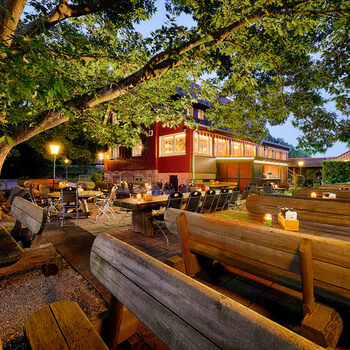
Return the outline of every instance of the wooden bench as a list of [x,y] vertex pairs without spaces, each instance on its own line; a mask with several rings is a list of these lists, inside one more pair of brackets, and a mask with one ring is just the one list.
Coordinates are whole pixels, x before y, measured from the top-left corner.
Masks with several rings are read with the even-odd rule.
[[270,213],[277,216],[279,210],[278,207],[282,207],[293,208],[297,211],[298,219],[317,223],[340,226],[350,227],[350,202],[344,202],[328,200],[320,200],[308,198],[309,199],[293,198],[292,196],[250,195],[246,202],[246,207],[249,212],[256,214],[261,214]]
[[[324,346],[335,347],[342,330],[342,321],[335,309],[315,302],[314,295],[320,300],[339,307],[349,309],[350,305],[350,243],[337,240],[282,230],[265,226],[222,219],[211,216],[187,212],[175,209],[167,209],[165,213],[165,221],[170,232],[180,235],[181,248],[187,274],[192,276],[201,269],[195,254],[204,256],[286,286],[303,292],[303,310],[304,318],[301,324],[301,331],[303,335]],[[331,327],[334,333],[330,332]]]
[[[94,242],[90,258],[92,274],[112,292],[114,303],[114,313],[107,323],[112,331],[109,345],[109,349],[115,349],[115,340],[123,323],[119,312],[123,304],[160,339],[171,349],[281,349],[322,349],[319,346],[262,316],[195,280],[119,240],[105,234],[100,234]],[[48,339],[55,336],[57,327],[48,327],[43,320],[45,318],[37,311],[25,322],[25,333],[32,349],[59,349],[64,340],[58,338],[48,343]],[[56,310],[54,321],[60,323],[60,332],[65,333],[65,345],[73,339],[77,339],[75,349],[101,349],[92,345],[91,336],[84,343],[85,337],[77,326],[82,316],[80,311]],[[74,313],[69,322],[63,322],[68,313]],[[68,344],[67,349],[74,348]]]
[[349,201],[350,203],[350,191],[348,190],[330,189],[325,189],[317,188],[319,189],[307,188],[303,188],[301,189],[295,190],[293,193],[293,197],[297,198],[301,198],[310,199],[311,197],[311,193],[316,193],[316,199],[321,200],[323,196],[323,194],[328,192],[334,193],[336,194],[336,198],[330,199],[323,199],[323,200],[336,201]]
[[[45,226],[47,215],[46,210],[20,197],[15,197],[11,207],[11,213],[16,219],[15,224],[10,234],[4,227],[0,227],[0,277],[39,266],[46,266],[46,274],[53,274],[57,272],[57,266],[53,264],[56,256],[56,251],[54,247],[51,243],[40,245],[43,230]],[[16,241],[22,241],[23,249]]]

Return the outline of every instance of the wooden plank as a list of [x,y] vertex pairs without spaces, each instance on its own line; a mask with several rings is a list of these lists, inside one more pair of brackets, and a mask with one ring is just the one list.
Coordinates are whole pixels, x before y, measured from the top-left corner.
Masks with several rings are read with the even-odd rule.
[[102,339],[94,329],[86,316],[76,302],[63,301],[65,302],[57,302],[49,305],[59,327],[65,340],[68,345],[69,349],[80,350],[92,349],[97,350],[107,350],[108,348]]
[[11,265],[0,268],[0,277],[21,271],[40,266],[52,263],[54,262],[56,255],[56,249],[51,243],[47,243],[35,248],[26,248],[23,250],[23,254],[21,258]]
[[11,214],[20,221],[23,225],[27,227],[35,234],[40,234],[44,229],[47,217],[47,213],[46,209],[40,207],[18,196],[14,198],[11,209]]
[[252,349],[269,349],[274,348],[293,349],[298,348],[315,349],[319,347],[305,339],[215,291],[128,245],[106,234],[101,234],[95,240],[92,249],[90,262],[92,273],[132,312],[168,346],[175,349],[227,348]]
[[29,343],[30,349],[35,350],[69,350],[69,349],[58,325],[50,309],[49,304],[43,308],[39,310],[34,313],[25,321],[24,328],[25,335]]
[[9,264],[19,260],[23,255],[23,251],[16,241],[15,241],[4,227],[0,226],[0,266],[3,265]]
[[329,200],[325,201],[295,198],[288,196],[264,196],[252,195],[248,197],[246,204],[247,211],[257,214],[264,214],[267,212],[277,215],[279,206],[284,207],[293,208],[297,211],[299,219],[309,221],[342,226],[350,227],[350,202],[338,202]]
[[315,236],[298,232],[284,231],[286,230],[250,223],[224,219],[202,214],[192,213],[176,209],[170,208],[165,211],[165,221],[170,232],[178,235],[176,220],[177,216],[181,213],[185,213],[189,231],[190,239],[196,234],[200,237],[207,234],[202,232],[207,232],[211,234],[214,240],[220,247],[226,244],[228,240],[235,239],[253,243],[258,245],[276,249],[294,254],[298,251],[300,243],[302,239],[310,239],[312,243],[313,259],[345,267],[350,269],[350,242],[341,241],[329,238]]

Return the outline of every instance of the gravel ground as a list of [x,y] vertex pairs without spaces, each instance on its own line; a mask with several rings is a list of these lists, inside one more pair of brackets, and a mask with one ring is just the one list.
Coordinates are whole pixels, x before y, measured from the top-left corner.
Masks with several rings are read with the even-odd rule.
[[23,326],[25,321],[32,313],[50,303],[63,300],[69,300],[76,301],[80,306],[88,317],[93,316],[103,311],[106,307],[106,303],[93,287],[60,256],[56,262],[59,267],[58,275],[46,277],[42,274],[41,269],[34,269],[28,272],[16,274],[6,278],[0,278],[0,336],[4,350],[13,350],[26,349],[25,340],[23,334]]

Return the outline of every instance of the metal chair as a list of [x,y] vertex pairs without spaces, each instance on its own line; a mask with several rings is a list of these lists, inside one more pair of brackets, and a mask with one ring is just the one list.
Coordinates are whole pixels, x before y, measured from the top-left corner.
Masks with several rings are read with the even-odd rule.
[[200,211],[200,213],[208,213],[210,212],[215,198],[216,192],[216,191],[212,189],[207,191],[206,192]]
[[61,227],[63,227],[66,214],[68,214],[68,209],[72,209],[73,214],[75,211],[75,222],[74,226],[78,225],[77,224],[78,217],[79,211],[79,206],[78,189],[74,187],[68,187],[61,189],[61,201],[62,205],[61,222]]
[[174,187],[173,186],[170,182],[166,182],[164,185],[164,194],[171,195],[169,194],[175,193]]
[[[48,193],[50,192],[50,188],[48,185],[44,184],[39,184],[39,189],[40,201],[37,201],[34,191],[34,189],[32,185],[29,186],[28,189],[29,196],[32,203],[44,208],[47,210],[47,221],[50,222],[50,218],[51,212],[53,209],[58,215],[58,211],[57,206],[59,202],[59,199],[54,201],[52,198],[48,197]],[[44,186],[41,185],[46,185]]]
[[224,209],[229,195],[229,189],[225,188],[221,190],[217,201],[215,207],[214,211],[220,211]]
[[201,198],[201,192],[199,191],[195,191],[191,192],[188,198],[185,209],[187,211],[193,212],[197,212]]
[[248,185],[250,188],[250,193],[257,193],[258,191],[257,184],[255,183],[249,183],[249,185]]
[[187,186],[184,184],[180,184],[178,187],[178,191],[181,193],[187,193],[188,191]]
[[114,198],[115,200],[116,194],[117,186],[113,186],[109,195],[104,197],[96,198],[95,203],[96,208],[97,206],[98,212],[95,219],[97,220],[100,215],[105,216],[106,216],[108,221],[110,221],[110,219],[108,213],[112,215],[113,218],[115,218],[115,214],[113,209],[112,208]]
[[156,185],[153,185],[151,188],[151,192],[153,196],[161,195],[162,193],[160,187]]
[[245,205],[247,199],[250,193],[250,187],[249,185],[244,188],[243,192],[239,201],[237,201],[237,208],[238,210],[242,210]]
[[272,194],[273,192],[273,188],[272,184],[268,183],[264,183],[263,186],[263,193],[268,194]]
[[238,197],[240,193],[240,191],[239,187],[235,187],[232,191],[231,197],[229,199],[227,204],[227,208],[231,208],[235,209],[237,207]]
[[[158,231],[161,231],[165,238],[167,246],[168,244],[169,246],[169,242],[167,233],[163,230],[166,226],[164,219],[164,212],[163,214],[159,214],[152,217],[152,222],[156,224],[157,228],[157,229],[154,234],[153,238],[155,239],[156,235],[157,235]],[[166,208],[171,208],[180,209],[181,207],[182,202],[183,198],[183,194],[179,192],[174,192],[169,195],[167,203]]]

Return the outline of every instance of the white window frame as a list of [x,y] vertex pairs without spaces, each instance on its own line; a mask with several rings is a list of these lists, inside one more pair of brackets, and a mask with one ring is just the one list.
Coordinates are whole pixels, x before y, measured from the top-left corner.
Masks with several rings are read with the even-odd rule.
[[[195,139],[197,151],[194,150],[195,155],[206,156],[212,156],[213,152],[213,140],[211,136],[203,135],[196,133],[195,134]],[[200,153],[199,150],[199,141],[202,136],[202,138],[204,137],[208,138],[209,148],[209,154]]]
[[119,151],[119,147],[121,146],[117,145],[116,146],[109,149],[110,157],[110,159],[119,159],[120,155]]
[[[139,141],[135,143],[135,144],[132,148],[132,157],[138,157],[142,156],[142,152],[143,148],[142,140],[139,140]],[[138,149],[140,149],[140,151],[137,151],[137,146],[142,146]]]
[[[185,155],[186,153],[186,133],[182,132],[178,133],[165,135],[159,137],[159,157],[167,157],[172,156]],[[173,153],[169,154],[163,154],[163,140],[171,138],[172,136],[173,146]],[[185,148],[184,152],[175,152],[176,145],[175,142],[176,137],[180,137],[178,136],[183,136],[185,139]]]
[[197,109],[198,113],[197,111],[197,119],[200,120],[204,120],[204,111],[200,109]]

